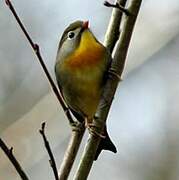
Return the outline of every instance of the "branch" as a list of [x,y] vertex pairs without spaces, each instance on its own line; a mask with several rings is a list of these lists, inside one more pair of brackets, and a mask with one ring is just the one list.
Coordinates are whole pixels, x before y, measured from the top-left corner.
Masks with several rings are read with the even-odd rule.
[[59,180],[65,180],[67,179],[69,175],[75,159],[80,145],[84,134],[85,130],[84,124],[80,124],[84,127],[81,127],[77,130],[72,131],[71,139],[70,140],[64,156],[59,172]]
[[23,180],[28,180],[28,178],[21,166],[13,154],[13,149],[12,147],[10,148],[7,147],[4,141],[0,138],[0,146],[1,148],[8,158],[13,165],[17,172],[21,178]]
[[130,14],[131,13],[127,10],[129,9],[125,9],[124,6],[123,6],[117,2],[116,4],[112,4],[107,1],[105,1],[104,4],[105,6],[110,7],[116,8],[120,10],[121,12],[125,13],[125,15],[129,16]]
[[12,4],[10,0],[5,0],[6,3],[10,10],[14,16],[16,20],[24,34],[30,44],[30,45],[34,51],[40,63],[50,84],[53,91],[61,105],[70,123],[71,124],[75,123],[74,122],[71,115],[69,110],[64,101],[55,84],[50,75],[41,55],[40,50],[40,48],[38,44],[34,43],[32,39],[26,29],[16,12],[16,11]]
[[[64,156],[59,172],[59,179],[61,180],[65,180],[67,179],[69,175],[74,162],[76,156],[84,133],[85,129],[84,127],[80,127],[79,130],[72,132],[71,138]],[[112,13],[111,17],[110,24],[108,27],[108,29],[105,37],[105,41],[104,43],[105,45],[110,51],[112,53],[114,47],[118,39],[119,35],[119,29],[121,21],[122,16],[122,12],[118,9],[115,8]],[[120,0],[120,2],[119,4],[124,7],[126,3],[126,0]]]
[[[104,46],[105,44],[106,48],[111,52],[112,55],[112,52],[115,46],[117,41],[119,38],[120,33],[120,29],[119,29],[120,27],[122,16],[123,13],[118,9],[114,8],[112,12],[111,18],[109,23],[107,31],[105,35]],[[126,3],[127,0],[117,0],[116,4],[117,3],[121,5],[121,6],[125,7]]]
[[44,144],[46,149],[48,153],[50,158],[49,162],[52,168],[55,178],[55,180],[59,180],[58,177],[58,172],[56,166],[55,160],[53,156],[53,154],[51,150],[50,146],[45,134],[45,122],[43,122],[41,126],[41,129],[39,131],[43,138]]
[[[116,49],[112,63],[107,81],[105,87],[104,86],[105,91],[104,91],[98,107],[96,115],[98,117],[94,119],[94,130],[97,131],[102,132],[105,123],[112,103],[119,80],[118,76],[119,77],[122,74],[124,67],[126,57],[130,41],[133,30],[136,20],[140,7],[142,0],[131,0],[130,7],[129,5],[129,10],[132,14],[129,16],[125,17],[123,29],[118,43]],[[90,135],[90,137],[86,146],[80,162],[79,166],[75,175],[74,180],[79,180],[83,179],[83,180],[87,179],[89,173],[93,163],[94,156],[100,141],[100,137],[95,137],[97,136]]]
[[[60,169],[60,173],[59,175],[60,179],[65,176],[66,177],[68,177],[77,153],[85,130],[84,127],[79,127],[74,121],[71,115],[69,110],[64,101],[56,86],[51,77],[48,71],[40,53],[40,49],[38,45],[32,41],[32,39],[22,23],[15,10],[10,0],[5,0],[6,3],[14,16],[16,20],[23,32],[34,51],[44,71],[51,86],[53,91],[60,103],[66,115],[73,130],[71,137],[70,143],[69,144],[67,150],[68,153],[66,153]],[[74,129],[78,129],[77,130],[75,133]]]

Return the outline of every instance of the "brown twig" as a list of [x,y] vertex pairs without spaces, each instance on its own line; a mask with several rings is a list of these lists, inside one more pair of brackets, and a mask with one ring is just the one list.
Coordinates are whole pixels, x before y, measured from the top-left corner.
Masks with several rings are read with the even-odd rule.
[[13,150],[12,146],[11,148],[8,148],[4,141],[0,138],[0,146],[3,151],[6,155],[10,161],[11,162],[18,173],[22,180],[28,180],[28,178],[26,174],[17,160],[13,154]]
[[71,139],[70,139],[67,149],[66,149],[64,157],[59,171],[59,180],[67,180],[69,175],[75,159],[80,145],[84,134],[85,130],[84,124],[82,124],[80,125],[84,127],[80,127],[79,130],[72,131]]
[[[123,13],[117,9],[115,9],[117,8],[113,9],[109,23],[105,36],[104,44],[106,47],[110,52],[112,54],[114,48],[118,39],[119,39],[120,32],[120,28],[122,16]],[[121,5],[121,6],[125,7],[127,0],[118,0],[115,2]]]
[[59,180],[58,177],[58,173],[54,157],[50,147],[49,143],[45,134],[45,122],[43,122],[41,126],[41,129],[39,131],[43,138],[44,144],[50,158],[49,162],[52,168],[55,178],[55,180]]
[[[121,33],[118,45],[117,45],[113,60],[111,66],[111,68],[113,73],[109,73],[109,75],[106,83],[104,88],[105,90],[100,101],[96,114],[97,116],[94,120],[94,127],[93,127],[95,131],[99,131],[101,133],[104,127],[110,108],[113,99],[116,91],[119,80],[118,76],[119,77],[120,77],[123,71],[129,45],[133,30],[136,20],[140,7],[142,0],[131,0],[129,10],[133,14],[125,17],[124,25]],[[82,180],[80,179],[86,180],[92,166],[94,157],[98,146],[100,141],[100,137],[95,137],[97,136],[90,135],[90,137],[86,146],[83,154],[78,168],[75,175],[74,180]]]
[[[32,39],[22,23],[15,10],[10,0],[5,0],[6,3],[10,9],[15,18],[22,30],[29,42],[31,46],[35,52],[38,59],[43,69],[52,88],[52,89],[60,103],[72,127],[73,131],[72,133],[70,142],[67,148],[68,153],[66,153],[60,169],[61,170],[59,176],[60,178],[64,176],[68,176],[72,167],[73,164],[80,145],[84,132],[84,127],[78,126],[79,125],[75,123],[71,115],[69,110],[64,101],[51,77],[45,65],[41,55],[40,52],[39,46],[35,43],[32,40]],[[74,129],[78,129],[77,130],[75,133]],[[80,128],[80,132],[79,130]]]
[[124,8],[121,4],[117,3],[116,4],[112,4],[107,1],[104,1],[104,5],[108,7],[111,7],[119,9],[121,12],[125,13],[125,15],[129,16],[130,14],[129,10]]
[[36,55],[43,69],[50,84],[54,93],[59,101],[68,119],[71,125],[72,124],[74,123],[74,122],[71,115],[69,110],[65,103],[56,86],[50,75],[44,62],[41,55],[39,45],[33,42],[33,41],[26,29],[16,12],[16,11],[10,0],[5,0],[5,1],[7,5],[11,11],[20,27],[24,34],[30,44]]

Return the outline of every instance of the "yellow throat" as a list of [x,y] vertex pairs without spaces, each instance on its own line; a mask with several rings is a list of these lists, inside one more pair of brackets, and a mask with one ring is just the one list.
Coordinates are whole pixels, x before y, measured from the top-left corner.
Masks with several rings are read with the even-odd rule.
[[92,67],[99,63],[103,58],[104,56],[105,50],[103,46],[98,42],[97,41],[89,30],[85,30],[82,34],[80,43],[78,47],[67,59],[67,66],[75,70],[88,67]]

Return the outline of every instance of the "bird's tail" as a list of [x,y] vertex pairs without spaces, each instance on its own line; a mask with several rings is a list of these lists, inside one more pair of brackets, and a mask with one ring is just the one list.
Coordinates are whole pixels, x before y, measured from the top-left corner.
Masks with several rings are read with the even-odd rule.
[[97,159],[99,155],[103,149],[106,150],[111,151],[115,153],[117,152],[115,145],[114,145],[109,136],[107,132],[107,129],[105,124],[104,130],[104,134],[105,138],[101,138],[98,148],[96,152],[95,159],[93,160],[97,160]]

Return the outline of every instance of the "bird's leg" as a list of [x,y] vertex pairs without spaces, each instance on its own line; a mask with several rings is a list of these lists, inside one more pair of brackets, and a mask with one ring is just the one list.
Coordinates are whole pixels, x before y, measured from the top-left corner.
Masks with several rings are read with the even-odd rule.
[[85,127],[88,128],[90,134],[96,136],[98,136],[104,139],[105,138],[107,137],[103,134],[101,133],[100,133],[93,129],[92,128],[92,127],[96,127],[96,125],[92,123],[92,118],[89,122],[89,120],[86,116],[85,118]]
[[73,121],[75,122],[72,124],[71,123],[72,131],[76,131],[80,132],[83,131],[84,125],[85,124],[77,121]]

